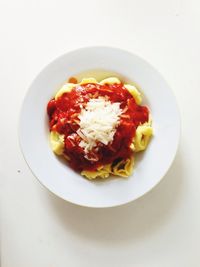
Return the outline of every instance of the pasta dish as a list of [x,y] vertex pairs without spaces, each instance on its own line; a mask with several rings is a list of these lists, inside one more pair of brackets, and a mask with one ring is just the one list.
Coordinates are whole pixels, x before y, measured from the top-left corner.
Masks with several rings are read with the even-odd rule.
[[135,154],[140,151],[145,150],[153,133],[151,116],[149,110],[146,106],[141,105],[142,99],[141,94],[135,86],[128,84],[123,84],[117,77],[111,77],[98,82],[93,78],[85,78],[79,84],[75,78],[71,78],[68,83],[65,83],[56,94],[54,98],[50,100],[47,106],[47,111],[49,118],[50,140],[51,147],[54,153],[60,156],[64,156],[72,168],[80,173],[88,179],[105,178],[112,174],[113,175],[125,177],[130,176],[133,170]]

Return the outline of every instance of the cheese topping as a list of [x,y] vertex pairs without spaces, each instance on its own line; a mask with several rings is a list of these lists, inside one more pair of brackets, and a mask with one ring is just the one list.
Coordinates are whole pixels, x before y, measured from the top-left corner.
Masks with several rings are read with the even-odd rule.
[[80,128],[77,130],[77,134],[81,137],[82,140],[79,144],[80,147],[84,148],[85,153],[87,153],[97,146],[99,142],[105,145],[107,145],[112,142],[116,131],[116,129],[119,124],[122,111],[120,108],[120,103],[111,103],[108,99],[103,97],[100,97],[96,99],[92,99],[87,103],[86,107],[81,109],[81,112],[78,117],[80,120],[79,124]]

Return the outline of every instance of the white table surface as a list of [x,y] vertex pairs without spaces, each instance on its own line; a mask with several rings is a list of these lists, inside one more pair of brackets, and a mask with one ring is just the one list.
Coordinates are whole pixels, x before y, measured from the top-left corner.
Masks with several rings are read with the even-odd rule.
[[[1,232],[1,267],[61,267],[65,266],[102,267],[161,267],[200,267],[200,174],[199,170],[200,132],[199,121],[200,109],[200,2],[196,0],[151,0],[133,1],[123,0],[69,1],[43,0],[27,1],[23,0],[13,1],[0,1],[0,75],[1,87],[0,116],[1,126],[0,137],[1,143],[0,154]],[[73,49],[90,45],[109,45],[129,50],[143,57],[160,71],[171,86],[177,99],[182,117],[182,133],[179,150],[173,165],[161,183],[143,198],[124,206],[110,209],[94,209],[79,207],[61,200],[47,191],[32,175],[23,158],[19,148],[17,132],[19,112],[24,96],[32,80],[45,65],[58,56]]]

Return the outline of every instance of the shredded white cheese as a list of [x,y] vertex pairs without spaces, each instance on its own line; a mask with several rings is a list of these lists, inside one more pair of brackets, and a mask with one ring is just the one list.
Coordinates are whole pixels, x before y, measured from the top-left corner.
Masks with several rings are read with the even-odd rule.
[[82,108],[80,113],[78,117],[80,121],[79,124],[80,128],[78,129],[77,133],[82,139],[78,146],[84,148],[85,153],[87,153],[97,146],[98,141],[99,142],[106,145],[113,141],[114,135],[116,131],[116,127],[117,127],[120,121],[120,116],[122,112],[120,108],[120,103],[112,103],[106,98],[100,97],[96,99],[90,99],[85,108]]

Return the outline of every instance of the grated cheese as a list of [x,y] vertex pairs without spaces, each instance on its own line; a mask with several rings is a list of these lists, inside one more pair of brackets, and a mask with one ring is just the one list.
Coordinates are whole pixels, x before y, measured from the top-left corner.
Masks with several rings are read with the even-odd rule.
[[79,124],[80,128],[77,130],[77,134],[81,137],[82,140],[79,144],[80,147],[84,148],[85,153],[87,153],[97,146],[98,141],[99,142],[106,145],[113,141],[114,135],[116,131],[116,127],[117,127],[120,121],[120,116],[122,112],[120,108],[120,103],[112,103],[106,98],[100,97],[96,99],[92,99],[87,103],[86,107],[81,109],[81,112],[78,117],[80,120]]

